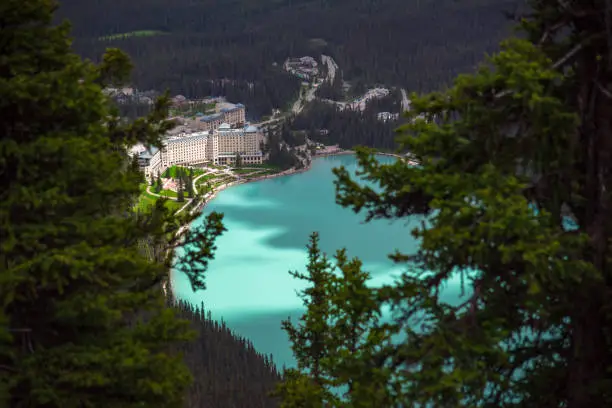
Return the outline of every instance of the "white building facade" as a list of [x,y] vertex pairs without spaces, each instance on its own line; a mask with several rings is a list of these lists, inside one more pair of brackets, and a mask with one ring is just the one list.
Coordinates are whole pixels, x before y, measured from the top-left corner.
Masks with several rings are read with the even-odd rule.
[[201,131],[213,131],[219,128],[223,124],[227,123],[235,127],[243,127],[246,121],[246,109],[244,105],[240,104],[232,105],[234,104],[226,104],[227,106],[220,109],[220,111],[211,115],[205,115],[201,114],[197,115],[195,119],[187,119],[186,121],[194,128]]
[[174,165],[193,166],[210,163],[228,165],[234,164],[238,156],[244,165],[263,163],[264,159],[262,148],[264,141],[264,136],[261,130],[253,126],[233,129],[229,124],[225,123],[220,125],[218,129],[211,131],[204,131],[188,134],[183,134],[166,139],[164,147],[160,150],[152,149],[140,153],[139,160],[147,177],[155,177]]
[[211,160],[211,153],[207,154],[207,149],[210,137],[209,132],[198,132],[193,134],[175,136],[166,140],[165,146],[160,153],[163,166],[167,168],[173,165],[185,164],[195,165],[204,163]]
[[216,164],[233,164],[239,155],[243,164],[261,164],[263,161],[263,154],[261,150],[261,146],[264,140],[263,134],[260,130],[253,126],[249,126],[244,128],[233,129],[227,124],[222,124],[215,133],[218,143],[218,152]]

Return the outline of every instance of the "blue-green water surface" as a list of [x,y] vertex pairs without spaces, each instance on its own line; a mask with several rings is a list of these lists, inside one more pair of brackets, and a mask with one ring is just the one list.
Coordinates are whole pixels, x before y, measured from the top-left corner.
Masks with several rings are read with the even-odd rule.
[[[310,232],[317,231],[320,235],[320,245],[330,256],[337,249],[346,247],[350,256],[359,256],[372,276],[372,284],[388,283],[402,268],[394,264],[386,257],[396,249],[413,253],[419,244],[409,235],[416,222],[378,220],[365,224],[363,215],[336,205],[333,168],[343,165],[350,171],[357,171],[356,157],[349,155],[316,159],[310,170],[304,173],[241,185],[223,191],[206,207],[204,214],[214,211],[225,213],[224,224],[228,230],[217,242],[218,250],[206,276],[207,290],[193,293],[185,276],[177,273],[173,277],[173,287],[176,297],[198,305],[202,302],[215,318],[222,319],[238,334],[251,340],[258,351],[273,355],[276,365],[294,365],[287,337],[280,327],[281,320],[291,316],[295,321],[302,313],[301,301],[295,293],[302,285],[288,274],[289,270],[305,271],[307,242]],[[380,162],[393,162],[393,157],[380,156]],[[456,293],[457,287],[449,287],[447,294]],[[202,223],[202,216],[194,222]]]

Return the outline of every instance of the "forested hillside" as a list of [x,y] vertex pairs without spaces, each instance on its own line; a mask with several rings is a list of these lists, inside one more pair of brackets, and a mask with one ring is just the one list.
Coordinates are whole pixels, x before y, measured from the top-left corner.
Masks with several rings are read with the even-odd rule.
[[136,86],[145,89],[169,88],[174,93],[196,96],[224,94],[230,99],[245,102],[253,116],[265,115],[273,108],[283,108],[298,94],[299,82],[282,71],[282,63],[288,56],[331,54],[343,71],[344,79],[353,83],[382,84],[404,87],[412,91],[424,91],[438,88],[458,73],[470,71],[486,52],[494,51],[501,38],[507,37],[509,24],[503,13],[514,11],[519,0],[230,0],[136,0],[127,2],[118,0],[62,0],[57,19],[67,18],[73,23],[74,47],[82,55],[96,61],[107,46],[117,46],[130,54],[136,65],[133,77]]
[[346,110],[340,110],[335,106],[324,102],[316,101],[311,104],[298,116],[291,121],[282,138],[287,141],[291,140],[290,135],[297,132],[304,132],[308,139],[328,145],[333,145],[337,144],[342,148],[350,149],[360,145],[385,150],[393,150],[396,146],[395,140],[396,136],[395,129],[402,123],[398,120],[382,121],[377,118],[377,113],[381,111],[399,111],[399,107],[389,110],[391,96],[380,100],[369,103],[364,111]]
[[186,396],[185,406],[219,408],[233,407],[248,408],[270,408],[278,406],[278,401],[268,396],[273,389],[280,376],[270,358],[257,352],[248,340],[237,336],[223,323],[212,320],[210,314],[204,312],[203,305],[197,309],[185,303],[179,303],[176,307],[179,316],[190,321],[192,327],[198,334],[197,341],[185,343],[179,349],[185,356],[184,360],[195,379]]

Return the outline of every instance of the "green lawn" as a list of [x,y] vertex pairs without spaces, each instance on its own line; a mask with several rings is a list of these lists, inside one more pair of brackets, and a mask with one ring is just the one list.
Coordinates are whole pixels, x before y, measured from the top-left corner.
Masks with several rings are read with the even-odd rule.
[[198,187],[202,185],[204,185],[212,180],[222,177],[222,174],[218,174],[212,173],[213,174],[208,174],[200,178],[196,181],[196,187]]
[[[177,178],[177,175],[178,169],[182,168],[183,169],[187,172],[189,172],[189,169],[184,167],[178,166],[172,166],[165,171],[162,176],[164,178]],[[194,168],[193,171],[194,177],[195,177],[204,173],[204,170],[198,168]]]
[[244,165],[244,167],[255,168],[268,169],[272,170],[276,170],[281,171],[280,167],[268,163],[264,163],[262,164],[252,164]]
[[242,175],[260,171],[261,170],[253,169],[244,169],[241,168],[237,169],[232,169],[232,170],[235,174],[239,174]]
[[[139,201],[135,207],[135,209],[146,210],[154,205],[158,197],[154,196],[150,194],[146,191],[147,185],[142,183],[140,186],[141,193],[139,199]],[[168,200],[164,203],[166,207],[172,210],[181,208],[185,203],[179,203],[173,200]]]
[[258,177],[266,175],[271,175],[276,174],[280,172],[280,170],[268,170],[256,174],[254,177]]
[[138,30],[135,31],[124,33],[110,35],[99,37],[98,40],[105,41],[135,36],[138,37],[145,37],[159,35],[164,35],[169,33],[157,30]]
[[176,191],[170,190],[162,190],[159,194],[163,197],[170,197],[175,198],[178,196]]
[[212,187],[215,188],[216,188],[223,184],[229,183],[236,180],[234,177],[229,176],[225,176],[225,177],[217,179],[212,183]]

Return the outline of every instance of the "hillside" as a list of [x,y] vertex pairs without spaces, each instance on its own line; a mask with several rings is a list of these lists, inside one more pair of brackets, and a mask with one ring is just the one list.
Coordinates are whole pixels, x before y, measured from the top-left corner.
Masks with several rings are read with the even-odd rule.
[[285,108],[299,91],[299,81],[281,70],[283,61],[290,56],[330,54],[343,70],[343,78],[351,83],[381,84],[404,87],[411,91],[425,91],[437,89],[460,72],[470,71],[486,52],[493,51],[501,39],[508,35],[508,22],[503,13],[515,11],[518,0],[231,0],[221,2],[214,0],[138,0],[127,2],[116,0],[97,0],[93,3],[74,0],[60,0],[59,19],[66,18],[73,22],[74,48],[83,56],[96,60],[107,46],[117,46],[127,51],[136,63],[134,78],[135,85],[144,89],[168,89],[191,97],[222,94],[246,104],[254,118],[266,114],[273,108]]
[[204,312],[202,307],[195,309],[191,306],[180,302],[177,306],[178,316],[191,321],[193,330],[197,332],[198,340],[179,346],[179,351],[183,353],[185,362],[194,377],[194,382],[186,397],[186,407],[226,408],[230,407],[251,408],[272,408],[278,406],[277,401],[269,397],[268,393],[273,390],[276,382],[280,379],[280,375],[269,358],[256,352],[251,343],[247,340],[235,335],[223,322],[219,323],[211,319],[210,315]]

